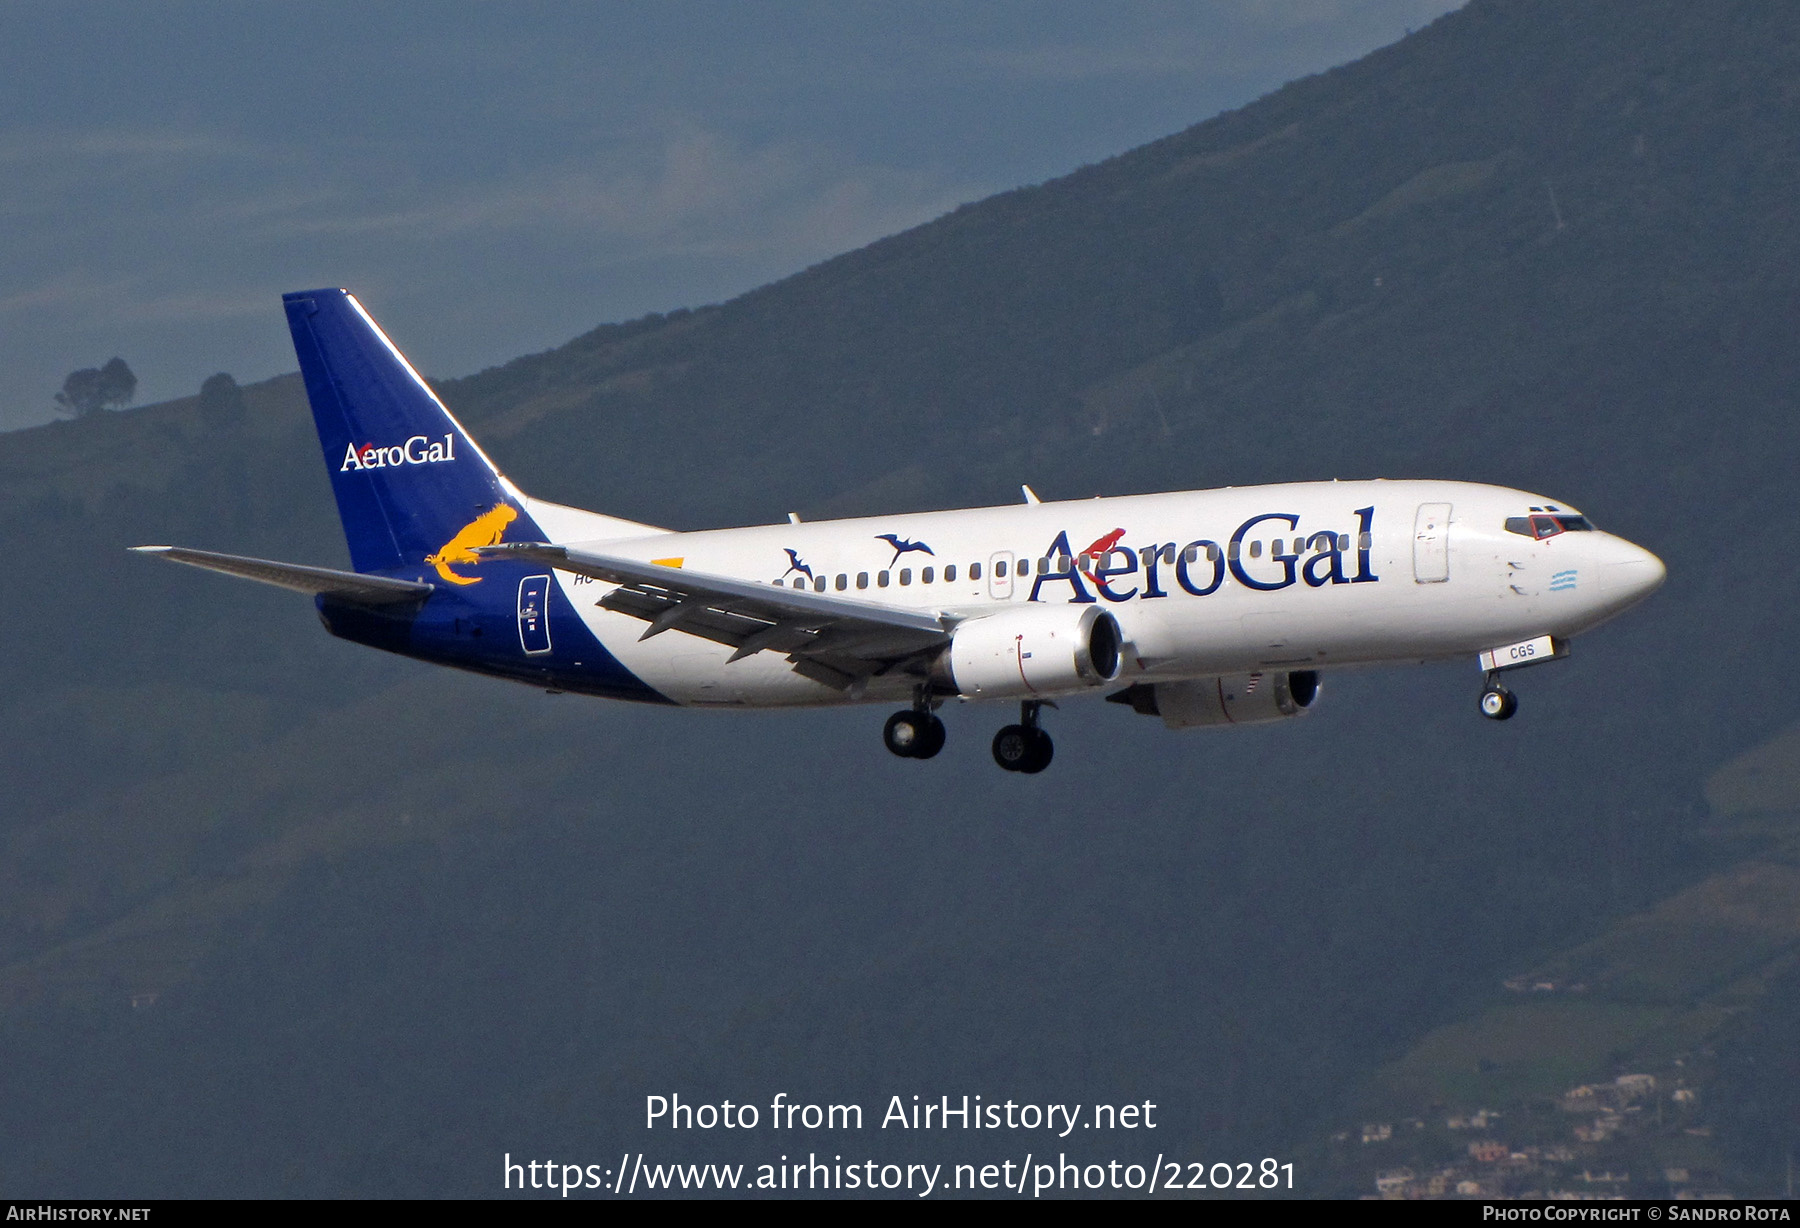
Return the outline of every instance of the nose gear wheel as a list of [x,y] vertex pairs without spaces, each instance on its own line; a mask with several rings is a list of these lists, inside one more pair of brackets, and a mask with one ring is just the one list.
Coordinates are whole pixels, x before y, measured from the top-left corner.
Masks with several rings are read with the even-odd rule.
[[1497,682],[1490,682],[1480,696],[1479,707],[1483,716],[1496,721],[1503,721],[1511,718],[1517,710],[1518,704],[1516,696]]

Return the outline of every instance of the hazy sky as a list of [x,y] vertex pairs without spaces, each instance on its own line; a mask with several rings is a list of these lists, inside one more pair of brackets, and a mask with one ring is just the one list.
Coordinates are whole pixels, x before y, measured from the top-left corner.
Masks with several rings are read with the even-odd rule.
[[191,392],[221,369],[246,382],[294,368],[277,296],[286,290],[345,284],[357,292],[424,371],[452,377],[555,345],[602,322],[720,300],[999,190],[1056,176],[1246,102],[1291,79],[1352,59],[1457,6],[1452,0],[1195,0],[1189,3],[423,3],[189,4],[125,2],[10,4],[0,11],[0,429],[48,420],[65,374],[122,355],[140,376],[139,404]]

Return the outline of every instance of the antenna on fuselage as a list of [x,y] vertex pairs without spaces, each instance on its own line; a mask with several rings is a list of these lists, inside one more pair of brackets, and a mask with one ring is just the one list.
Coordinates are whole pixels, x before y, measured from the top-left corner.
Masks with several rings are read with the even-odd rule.
[[1020,488],[1026,504],[1031,505],[1037,505],[1041,503],[1041,500],[1029,484],[1022,484]]

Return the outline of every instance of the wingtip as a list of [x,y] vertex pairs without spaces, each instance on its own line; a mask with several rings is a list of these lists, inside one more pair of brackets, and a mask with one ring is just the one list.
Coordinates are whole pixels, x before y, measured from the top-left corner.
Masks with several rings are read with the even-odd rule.
[[140,545],[127,548],[132,552],[149,553],[165,553],[170,551],[174,548],[170,545]]

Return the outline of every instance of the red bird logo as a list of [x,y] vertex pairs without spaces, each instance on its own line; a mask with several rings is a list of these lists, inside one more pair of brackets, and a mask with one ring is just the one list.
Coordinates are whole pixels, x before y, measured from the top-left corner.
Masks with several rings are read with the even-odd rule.
[[1105,558],[1110,551],[1115,548],[1127,531],[1123,528],[1118,528],[1098,539],[1078,554],[1076,566],[1089,580],[1098,583],[1092,573],[1092,567]]

